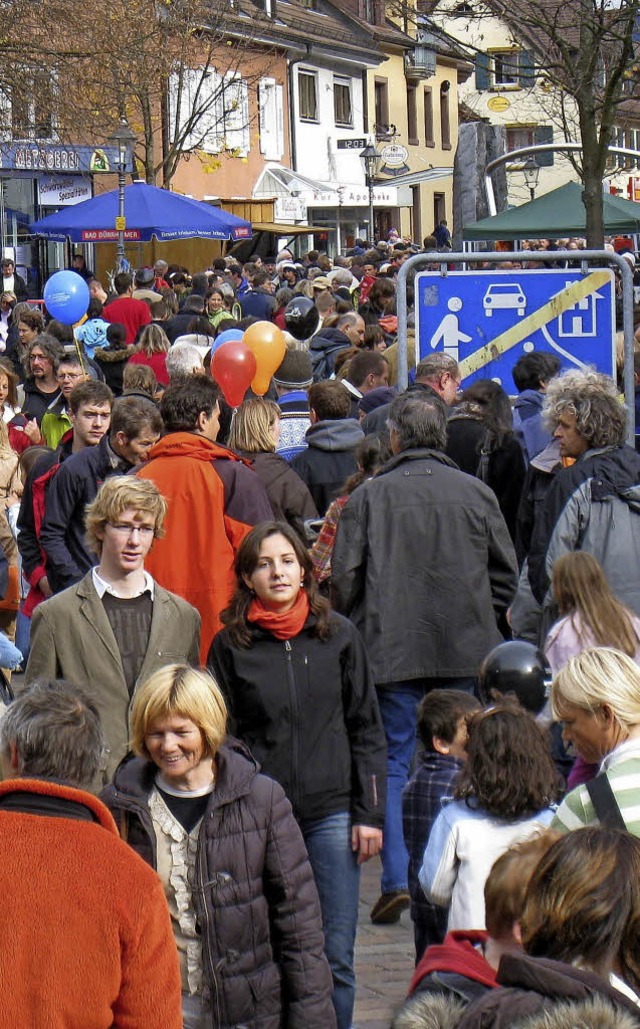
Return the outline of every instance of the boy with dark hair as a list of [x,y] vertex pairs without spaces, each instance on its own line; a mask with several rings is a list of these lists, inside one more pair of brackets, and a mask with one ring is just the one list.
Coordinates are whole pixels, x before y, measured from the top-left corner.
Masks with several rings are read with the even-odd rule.
[[513,414],[513,428],[528,463],[547,446],[552,436],[542,423],[542,406],[548,383],[560,372],[561,362],[555,354],[538,351],[532,351],[521,356],[513,368],[512,376],[519,395],[515,400]]
[[405,842],[409,855],[408,886],[411,904],[410,913],[413,922],[417,964],[428,945],[443,942],[447,930],[448,909],[435,906],[427,900],[418,881],[418,877],[430,831],[441,808],[443,798],[449,795],[466,756],[467,720],[482,708],[479,702],[471,695],[455,689],[436,689],[424,696],[418,708],[418,734],[424,750],[420,763],[403,792],[403,826]]
[[298,454],[291,462],[291,466],[307,485],[320,516],[324,516],[331,502],[338,494],[344,483],[357,469],[354,449],[365,436],[358,422],[350,417],[351,402],[349,394],[340,381],[326,380],[312,384],[308,393],[311,425],[306,434],[307,449]]

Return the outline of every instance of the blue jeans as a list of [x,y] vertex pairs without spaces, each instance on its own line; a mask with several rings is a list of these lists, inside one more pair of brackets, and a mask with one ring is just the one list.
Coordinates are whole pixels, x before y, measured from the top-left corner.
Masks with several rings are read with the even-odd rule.
[[300,826],[306,845],[320,900],[325,940],[325,952],[333,977],[333,1003],[336,1014],[338,1029],[351,1029],[355,995],[354,950],[358,911],[360,872],[356,856],[351,848],[351,816],[345,811],[319,820],[301,820]]
[[407,890],[408,856],[404,841],[402,818],[402,793],[408,779],[416,743],[417,707],[422,697],[433,689],[444,688],[459,689],[473,694],[475,686],[475,678],[433,678],[407,681],[376,687],[381,715],[387,742],[387,788],[382,859],[381,893],[386,893],[401,890]]

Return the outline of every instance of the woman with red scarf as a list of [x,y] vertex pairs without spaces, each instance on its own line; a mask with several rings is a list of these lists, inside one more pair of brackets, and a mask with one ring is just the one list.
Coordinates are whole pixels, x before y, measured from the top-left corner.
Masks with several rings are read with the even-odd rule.
[[235,562],[236,586],[230,605],[220,616],[225,627],[215,638],[207,662],[224,693],[230,712],[230,731],[247,743],[265,774],[277,780],[285,790],[301,828],[320,898],[325,936],[325,950],[332,972],[338,1029],[351,1027],[355,992],[353,961],[359,889],[359,865],[381,851],[385,801],[385,739],[362,640],[352,623],[331,611],[329,603],[319,595],[309,555],[299,537],[286,523],[270,522],[254,527],[241,544]]

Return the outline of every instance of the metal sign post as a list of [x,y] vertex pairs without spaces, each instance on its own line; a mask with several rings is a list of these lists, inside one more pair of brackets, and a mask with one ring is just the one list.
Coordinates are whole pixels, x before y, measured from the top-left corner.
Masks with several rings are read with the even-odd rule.
[[[619,268],[622,284],[624,346],[624,378],[628,443],[635,445],[635,401],[633,357],[633,273],[628,262],[612,251],[581,251],[526,252],[526,263],[569,263],[569,267],[538,270],[449,271],[448,265],[504,264],[510,258],[503,252],[465,253],[431,253],[415,255],[403,264],[398,275],[398,384],[403,390],[408,383],[406,279],[410,270],[437,264],[438,270],[416,276],[416,354],[442,349],[458,359],[465,380],[486,376],[501,381],[507,392],[513,392],[511,368],[520,355],[536,348],[558,353],[565,367],[595,367],[615,377],[615,287],[613,269]],[[595,262],[609,267],[588,267]],[[581,270],[573,268],[578,260]]]

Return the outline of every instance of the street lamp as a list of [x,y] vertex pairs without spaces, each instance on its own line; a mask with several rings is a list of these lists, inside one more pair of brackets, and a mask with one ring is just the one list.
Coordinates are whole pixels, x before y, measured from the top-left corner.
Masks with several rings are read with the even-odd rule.
[[524,163],[522,167],[526,186],[529,188],[531,201],[535,198],[535,192],[538,184],[540,169],[540,167],[534,158],[530,157]]
[[359,155],[363,165],[365,177],[365,182],[368,189],[369,209],[369,230],[371,238],[371,242],[375,243],[374,219],[373,208],[373,187],[378,171],[382,156],[376,149],[374,145],[370,143]]
[[117,147],[118,151],[117,169],[118,173],[118,217],[115,222],[118,235],[117,248],[117,271],[123,271],[125,256],[125,230],[126,226],[125,215],[125,179],[128,151],[136,141],[136,135],[130,128],[124,115],[122,113],[118,127],[112,135],[110,142]]

